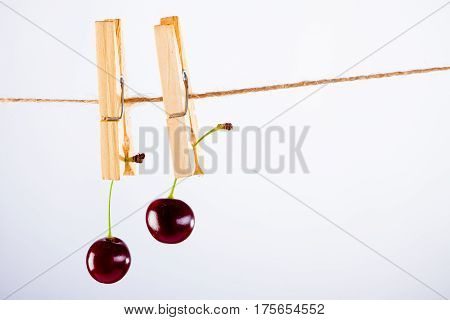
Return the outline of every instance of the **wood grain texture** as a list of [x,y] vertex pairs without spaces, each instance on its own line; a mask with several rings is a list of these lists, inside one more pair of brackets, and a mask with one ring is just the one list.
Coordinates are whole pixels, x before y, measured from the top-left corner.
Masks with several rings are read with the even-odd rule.
[[[185,103],[185,88],[182,75],[183,70],[188,74],[188,93],[191,94],[191,85],[186,56],[183,49],[183,44],[178,17],[167,17],[160,20],[161,25],[155,26],[155,33],[160,71],[161,81],[163,89],[163,100],[167,115],[184,112]],[[199,165],[198,158],[199,148],[191,148],[197,141],[198,124],[195,112],[195,107],[193,101],[189,99],[188,104],[188,111],[187,116],[170,119],[167,121],[169,133],[169,141],[171,146],[174,171],[177,178],[203,173]],[[190,158],[191,153],[195,162],[192,164]]]
[[[108,117],[119,117],[121,112],[121,93],[120,78],[123,73],[123,56],[122,49],[120,20],[116,19],[110,19],[96,22],[96,40],[98,75],[99,109],[101,119]],[[131,139],[129,135],[129,111],[125,108],[122,120],[118,121],[107,121],[101,120],[100,127],[101,160],[102,178],[106,180],[119,180],[122,169],[125,175],[134,175],[134,164],[130,163],[125,163],[123,160],[132,155],[132,146]]]
[[[156,45],[163,96],[163,101],[167,117],[171,114],[184,112],[185,99],[184,86],[182,76],[182,68],[178,45],[174,28],[172,25],[157,25],[154,30],[155,32]],[[168,118],[167,122],[169,142],[171,151],[174,174],[176,178],[192,176],[193,171],[189,155],[191,147],[187,140],[186,125],[186,121],[185,117],[179,117],[177,118]]]
[[[188,66],[187,57],[184,50],[183,39],[180,25],[178,16],[171,16],[171,17],[160,18],[160,25],[166,25],[173,26],[175,33],[178,46],[178,50],[181,62],[182,69],[187,73],[188,77],[188,90],[189,94],[192,94],[192,88],[190,79],[190,75]],[[196,114],[194,101],[190,98],[188,102],[188,114],[190,130],[190,142],[192,146],[197,142],[198,136],[198,123]],[[201,148],[199,144],[194,150],[194,159],[196,168],[193,174],[203,173],[200,168],[198,159]]]

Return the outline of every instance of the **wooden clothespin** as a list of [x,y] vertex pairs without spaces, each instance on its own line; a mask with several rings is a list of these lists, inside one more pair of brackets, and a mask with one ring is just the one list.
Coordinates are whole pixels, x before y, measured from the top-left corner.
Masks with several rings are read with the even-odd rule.
[[134,160],[132,156],[132,146],[129,123],[129,114],[124,102],[125,88],[123,66],[123,57],[121,37],[121,25],[119,19],[110,19],[96,22],[96,36],[98,79],[99,102],[100,116],[100,134],[102,178],[106,180],[119,180],[121,170],[126,175],[134,175],[135,170],[133,162],[139,162]]
[[[191,91],[186,55],[183,51],[183,46],[178,17],[168,17],[160,19],[160,25],[155,25],[155,32],[156,44],[165,110],[167,115],[167,123],[169,140],[175,177],[186,177],[196,174],[203,174],[198,161],[198,147],[193,147],[197,140],[197,136],[198,126],[193,101],[188,98]],[[190,160],[193,155],[194,163]]]

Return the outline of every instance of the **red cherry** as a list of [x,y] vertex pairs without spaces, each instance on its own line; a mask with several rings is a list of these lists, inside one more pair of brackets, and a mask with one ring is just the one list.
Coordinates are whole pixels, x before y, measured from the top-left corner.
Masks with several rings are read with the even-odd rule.
[[173,244],[179,243],[188,238],[192,231],[194,226],[195,220],[194,214],[191,208],[184,202],[177,199],[166,198],[164,199],[158,199],[152,202],[147,209],[146,218],[147,227],[154,238],[162,243]]
[[128,247],[121,239],[114,237],[109,238],[107,237],[98,240],[92,244],[88,251],[86,258],[86,262],[87,268],[91,276],[97,281],[101,283],[108,284],[114,283],[122,279],[125,275],[130,267],[131,259],[130,253]]

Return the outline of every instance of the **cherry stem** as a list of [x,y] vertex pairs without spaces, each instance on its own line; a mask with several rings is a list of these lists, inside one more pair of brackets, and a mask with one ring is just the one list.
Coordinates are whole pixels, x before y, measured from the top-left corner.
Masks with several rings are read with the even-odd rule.
[[210,130],[197,140],[195,144],[194,143],[193,148],[194,148],[207,136],[215,132],[220,128],[216,127]]
[[[231,123],[226,123],[222,124],[218,124],[218,125],[207,132],[198,139],[195,144],[192,145],[193,148],[196,149],[195,148],[204,138],[213,133],[219,130],[232,130],[233,127]],[[177,178],[175,178],[172,186],[171,191],[168,197],[169,199],[173,199],[174,197],[174,192],[177,182]]]
[[197,140],[195,144],[193,144],[193,148],[195,148],[204,138],[213,133],[219,130],[227,130],[229,131],[233,129],[233,127],[231,123],[225,123],[223,124],[218,124],[218,125],[207,132]]
[[174,198],[173,194],[174,196],[174,192],[177,181],[177,178],[175,178],[173,184],[171,188],[171,191],[168,197],[169,199],[173,199]]
[[108,233],[107,237],[110,238],[112,238],[111,223],[111,201],[112,191],[114,180],[111,180],[109,192],[108,205]]

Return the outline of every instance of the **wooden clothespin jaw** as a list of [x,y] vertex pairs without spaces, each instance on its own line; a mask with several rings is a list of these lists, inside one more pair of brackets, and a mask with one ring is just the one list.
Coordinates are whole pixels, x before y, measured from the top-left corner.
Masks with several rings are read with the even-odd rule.
[[120,171],[125,175],[135,175],[135,170],[134,162],[142,162],[143,155],[132,156],[132,145],[130,131],[129,111],[125,105],[125,87],[123,67],[123,57],[121,35],[121,25],[119,19],[110,19],[96,22],[96,36],[97,58],[100,123],[101,163],[102,171],[102,178],[106,180],[120,180]]
[[[155,34],[160,73],[163,95],[163,100],[167,117],[167,121],[174,173],[176,178],[187,177],[196,174],[203,174],[198,161],[198,147],[193,147],[197,140],[198,125],[193,101],[188,98],[191,91],[189,75],[186,56],[183,50],[183,46],[178,17],[161,18],[160,25],[155,25]],[[194,161],[191,161],[192,154]]]

